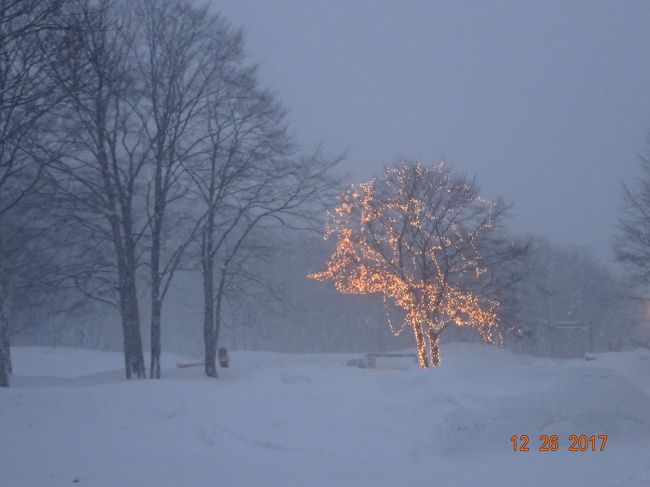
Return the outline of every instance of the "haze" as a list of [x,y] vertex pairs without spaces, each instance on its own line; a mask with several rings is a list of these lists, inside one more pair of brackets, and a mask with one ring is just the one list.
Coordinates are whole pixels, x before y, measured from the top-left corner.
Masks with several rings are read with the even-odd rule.
[[311,486],[397,487],[402,485],[650,487],[650,31],[650,0],[482,0],[0,0],[0,486]]
[[262,79],[290,109],[293,128],[300,141],[312,147],[323,141],[326,151],[347,151],[346,167],[356,180],[377,174],[383,166],[404,158],[419,157],[428,163],[443,158],[456,168],[475,174],[487,197],[501,196],[513,204],[513,228],[520,232],[542,234],[554,242],[590,248],[604,261],[611,261],[611,242],[620,203],[620,183],[636,176],[638,156],[646,150],[646,135],[650,129],[650,69],[648,62],[650,2],[470,2],[357,0],[353,2],[288,0],[225,0],[213,3],[226,18],[246,31],[248,56],[260,65]]

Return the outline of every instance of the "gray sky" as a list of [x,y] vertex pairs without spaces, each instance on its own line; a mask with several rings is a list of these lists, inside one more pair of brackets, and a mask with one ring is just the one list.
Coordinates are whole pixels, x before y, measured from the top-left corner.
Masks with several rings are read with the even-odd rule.
[[212,0],[217,10],[247,33],[247,49],[250,59],[261,64],[261,79],[290,108],[292,127],[300,141],[311,148],[322,141],[329,152],[348,151],[346,166],[357,180],[379,173],[384,165],[406,158],[434,162],[443,158],[455,168],[476,175],[486,197],[502,196],[514,204],[513,229],[545,235],[553,241],[591,247],[599,257],[608,260],[619,203],[621,181],[636,176],[638,155],[646,150],[646,135],[650,130],[650,1],[490,1],[472,2],[444,0]]

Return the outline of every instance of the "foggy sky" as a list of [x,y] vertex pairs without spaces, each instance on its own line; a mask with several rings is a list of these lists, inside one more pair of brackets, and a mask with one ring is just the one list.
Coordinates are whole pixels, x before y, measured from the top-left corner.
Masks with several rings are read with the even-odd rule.
[[637,175],[638,156],[647,149],[646,136],[650,129],[650,1],[557,1],[495,2],[367,0],[212,0],[216,10],[245,31],[249,58],[260,63],[261,79],[289,109],[292,128],[301,143],[312,148],[322,141],[329,152],[348,151],[346,166],[356,180],[378,174],[383,166],[402,159],[420,157],[425,163],[445,159],[455,168],[476,175],[486,197],[502,196],[514,205],[512,226],[516,231],[546,235],[551,241],[591,247],[601,259],[610,260],[613,229],[620,204],[620,183]]

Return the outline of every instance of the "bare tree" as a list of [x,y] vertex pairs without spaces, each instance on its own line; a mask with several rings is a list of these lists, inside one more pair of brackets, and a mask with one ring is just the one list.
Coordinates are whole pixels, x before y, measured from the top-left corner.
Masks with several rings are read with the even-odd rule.
[[623,184],[623,203],[622,214],[619,220],[618,229],[618,235],[614,245],[614,252],[618,261],[624,264],[637,283],[644,286],[650,285],[650,159],[641,156],[640,164],[641,174],[633,184]]
[[232,31],[220,17],[209,12],[207,6],[199,8],[184,0],[143,0],[137,4],[138,19],[142,25],[142,38],[139,51],[138,64],[143,84],[144,103],[140,113],[148,144],[150,148],[151,178],[149,185],[150,250],[149,259],[151,286],[151,360],[150,377],[160,378],[161,320],[163,300],[186,247],[192,239],[195,227],[185,228],[176,220],[170,224],[169,205],[183,199],[189,185],[184,170],[195,153],[200,142],[205,136],[204,117],[200,118],[206,106],[206,101],[219,87],[218,77],[224,68],[225,61],[232,55],[233,46],[241,42],[241,33]]
[[503,218],[496,221],[493,230],[484,234],[479,244],[483,272],[480,279],[472,279],[467,286],[474,285],[473,291],[478,295],[499,303],[498,309],[499,321],[499,335],[503,337],[514,332],[517,336],[522,332],[522,327],[530,324],[532,318],[528,304],[534,285],[534,279],[532,275],[535,271],[532,261],[533,244],[531,239],[526,237],[514,237],[506,228],[499,228],[499,224],[503,222]]
[[141,260],[139,248],[148,222],[141,215],[145,208],[141,181],[149,150],[137,112],[141,96],[135,72],[133,57],[136,37],[132,6],[129,2],[104,0],[97,2],[86,0],[76,12],[82,27],[70,34],[60,60],[51,68],[66,95],[60,115],[62,123],[60,141],[66,150],[48,174],[65,221],[77,239],[76,265],[69,277],[84,295],[114,306],[120,313],[122,324],[126,377],[145,377],[145,370],[140,325],[137,282],[137,270]]
[[4,220],[36,186],[49,159],[45,148],[48,144],[48,129],[44,119],[59,99],[48,72],[48,63],[60,45],[60,33],[70,26],[62,15],[65,0],[2,0],[0,4],[0,386],[8,386],[11,371],[8,303],[12,285],[9,267],[5,261],[7,250]]
[[482,251],[504,213],[505,207],[500,201],[490,202],[482,199],[473,181],[453,173],[442,163],[428,167],[417,161],[387,168],[383,178],[352,186],[342,195],[338,206],[332,213],[327,236],[336,238],[336,248],[329,260],[327,269],[310,277],[332,280],[338,292],[360,294],[381,294],[385,303],[391,302],[404,311],[404,323],[399,327],[391,327],[396,335],[408,326],[413,330],[421,367],[440,364],[439,337],[443,330],[453,324],[474,327],[486,342],[499,342],[501,338],[498,310],[499,302],[479,293],[480,284],[491,262]]
[[[305,221],[334,182],[329,171],[338,161],[326,161],[317,153],[310,157],[298,157],[285,128],[284,111],[269,93],[258,88],[255,69],[244,65],[241,34],[216,15],[185,0],[81,0],[56,2],[74,22],[74,29],[64,22],[60,42],[43,61],[44,72],[37,71],[29,49],[19,58],[26,66],[21,74],[32,81],[27,97],[14,104],[24,111],[23,122],[34,126],[56,105],[46,137],[21,139],[20,152],[25,162],[14,157],[7,172],[16,183],[3,186],[5,178],[0,178],[0,208],[12,206],[43,180],[41,191],[58,225],[66,231],[56,243],[66,248],[70,263],[57,269],[60,285],[73,285],[82,296],[113,306],[121,316],[126,378],[146,376],[140,322],[139,285],[146,265],[151,285],[151,378],[160,377],[162,305],[168,289],[188,247],[201,235],[202,265],[206,298],[206,352],[209,375],[217,374],[214,362],[223,299],[228,286],[237,276],[256,281],[255,272],[248,272],[249,256],[269,249],[254,238],[275,224],[289,228]],[[29,7],[24,19],[39,17],[38,6],[49,2],[23,1],[0,3]],[[43,41],[49,27],[37,31],[38,47],[56,46]],[[4,329],[6,305],[0,298],[0,316]],[[31,164],[40,153],[49,164]],[[58,89],[42,90],[41,78]],[[42,100],[53,101],[41,109]],[[5,38],[0,30],[0,48]]]
[[224,301],[228,288],[238,279],[252,274],[246,272],[246,261],[250,260],[251,254],[263,251],[256,236],[271,224],[289,227],[305,222],[328,192],[338,182],[331,172],[341,158],[326,160],[318,153],[306,158],[295,157],[295,148],[286,130],[285,112],[269,92],[259,89],[255,69],[245,67],[242,62],[241,39],[238,35],[232,37],[225,55],[219,83],[205,105],[207,136],[201,145],[200,156],[189,167],[195,185],[197,205],[202,209],[200,232],[201,271],[203,279],[204,313],[205,373],[214,378],[217,374],[215,361]]
[[[613,247],[616,259],[626,268],[630,287],[637,287],[636,291],[628,289],[628,299],[636,303],[636,308],[644,308],[647,301],[647,289],[650,284],[650,159],[648,155],[640,157],[640,163],[641,175],[631,184],[623,184],[622,192],[623,204],[620,218],[617,227],[617,235]],[[628,339],[635,345],[647,348],[647,338],[641,328],[633,331],[641,336],[636,337],[632,336]],[[633,335],[631,328],[627,335]],[[640,322],[647,321],[641,317]],[[633,309],[634,305],[627,308]]]

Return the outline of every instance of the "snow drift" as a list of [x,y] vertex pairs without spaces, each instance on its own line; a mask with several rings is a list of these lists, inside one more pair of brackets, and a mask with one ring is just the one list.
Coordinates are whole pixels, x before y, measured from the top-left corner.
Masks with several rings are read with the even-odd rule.
[[[393,486],[421,482],[438,485],[496,485],[650,486],[650,354],[644,351],[600,354],[595,361],[554,361],[514,355],[504,350],[477,344],[444,344],[444,361],[441,369],[422,371],[410,360],[386,368],[360,369],[344,365],[354,356],[330,354],[298,355],[234,351],[231,365],[216,381],[202,377],[200,368],[175,369],[179,356],[163,355],[164,380],[123,381],[120,354],[67,349],[15,348],[14,388],[0,391],[0,485],[17,486],[45,485],[140,486],[277,486]],[[605,452],[567,452],[569,434],[608,434]],[[557,452],[537,452],[539,434],[558,434],[561,446]],[[530,452],[512,452],[511,435],[530,435]]]

